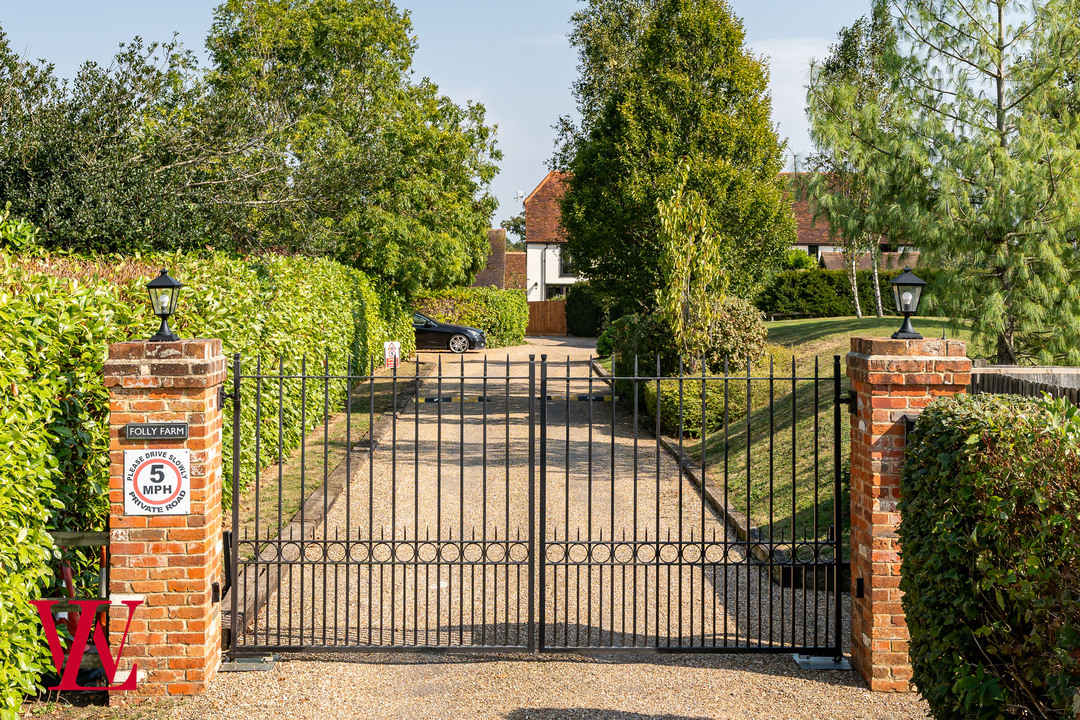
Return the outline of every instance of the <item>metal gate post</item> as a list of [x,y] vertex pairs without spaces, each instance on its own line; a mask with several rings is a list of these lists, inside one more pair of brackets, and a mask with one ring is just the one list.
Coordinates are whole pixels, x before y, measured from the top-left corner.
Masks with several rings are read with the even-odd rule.
[[842,495],[841,478],[841,377],[840,356],[835,354],[833,366],[834,402],[833,406],[834,442],[833,447],[834,475],[833,521],[834,561],[833,583],[834,611],[834,638],[835,658],[837,662],[842,661],[842,598],[841,577],[843,541],[842,532],[842,516],[841,499]]
[[527,647],[530,652],[536,652],[535,617],[535,587],[536,565],[535,542],[536,503],[535,492],[536,450],[535,441],[536,431],[535,414],[536,392],[536,375],[535,354],[529,354],[529,397],[528,412],[529,434],[529,482],[528,495],[529,499],[528,526],[528,605],[527,610],[528,620]]
[[239,641],[239,631],[243,627],[238,621],[239,612],[238,603],[238,555],[240,496],[240,459],[241,447],[240,438],[241,410],[240,406],[241,358],[240,353],[235,353],[233,359],[232,411],[233,415],[232,440],[232,493],[232,515],[229,547],[224,548],[230,559],[230,575],[228,579],[230,595],[230,629],[228,655],[229,659],[234,659],[234,649]]
[[537,650],[544,652],[546,625],[546,470],[547,448],[547,409],[548,405],[547,376],[547,354],[541,356],[541,377],[540,396],[541,400],[539,418],[540,425],[539,472],[539,547],[537,567],[538,571],[538,587],[539,619]]

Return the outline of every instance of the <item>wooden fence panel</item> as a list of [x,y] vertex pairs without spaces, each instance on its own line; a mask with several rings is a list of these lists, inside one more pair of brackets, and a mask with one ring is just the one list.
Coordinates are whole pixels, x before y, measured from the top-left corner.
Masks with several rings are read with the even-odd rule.
[[1029,397],[1042,397],[1044,392],[1053,397],[1065,397],[1075,405],[1080,406],[1080,388],[1065,387],[1061,385],[1037,382],[1003,374],[977,373],[972,374],[972,380],[968,390],[973,394],[1014,394]]
[[529,322],[526,335],[567,336],[567,330],[565,300],[541,301],[529,302]]

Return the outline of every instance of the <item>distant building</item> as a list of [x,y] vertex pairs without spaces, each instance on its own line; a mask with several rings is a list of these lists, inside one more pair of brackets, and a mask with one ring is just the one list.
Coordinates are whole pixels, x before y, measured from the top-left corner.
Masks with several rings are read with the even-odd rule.
[[[815,221],[809,200],[801,198],[797,185],[808,173],[798,173],[786,172],[779,175],[788,181],[792,207],[797,226],[797,236],[792,248],[804,251],[821,263],[823,254],[832,253],[841,253],[843,248],[839,245],[828,222],[821,218]],[[883,253],[889,250],[890,242],[886,239],[882,239],[881,246]],[[870,256],[867,252],[866,269],[870,269]],[[897,248],[903,253],[906,246]]]
[[[919,262],[920,253],[916,251],[907,251],[903,252],[882,252],[880,270],[900,270],[906,266],[917,267]],[[827,270],[845,270],[845,262],[842,252],[822,252],[819,259],[820,267]],[[872,270],[872,258],[870,252],[861,254],[857,259],[857,270]]]
[[526,288],[528,301],[538,301],[563,296],[571,285],[579,281],[571,258],[565,249],[566,238],[561,225],[561,214],[559,202],[565,191],[566,173],[550,172],[525,200],[526,242]]
[[477,287],[488,287],[493,286],[501,289],[506,287],[506,267],[505,263],[506,247],[506,229],[489,229],[488,238],[490,248],[487,263],[484,269],[479,272],[472,286]]

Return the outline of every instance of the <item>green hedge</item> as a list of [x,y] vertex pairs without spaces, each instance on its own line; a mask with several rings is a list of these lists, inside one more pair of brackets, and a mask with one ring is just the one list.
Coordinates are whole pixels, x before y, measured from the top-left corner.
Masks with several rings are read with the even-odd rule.
[[[757,299],[756,304],[763,313],[803,313],[816,317],[839,317],[855,315],[855,308],[847,275],[844,271],[814,269],[777,272],[770,280]],[[864,315],[876,313],[873,289],[873,276],[871,271],[858,271],[857,278],[861,307]],[[890,281],[902,271],[887,271],[879,273],[883,309],[886,315],[896,315]],[[929,284],[931,293],[937,272],[927,268],[919,268],[915,273]],[[919,310],[925,316],[931,308],[927,305]]]
[[7,257],[0,255],[0,518],[0,591],[4,600],[0,620],[0,718],[16,718],[23,695],[31,691],[42,671],[51,669],[51,658],[34,609],[28,602],[44,595],[53,584],[51,562],[59,556],[45,528],[104,530],[107,520],[108,465],[107,394],[102,384],[103,346],[124,337],[121,327],[133,319],[122,303],[106,291],[49,277],[29,277],[14,268]]
[[566,314],[567,330],[570,335],[581,337],[597,337],[600,333],[607,314],[603,305],[592,290],[588,282],[579,282],[571,285],[567,294],[565,310]]
[[[400,340],[406,353],[415,346],[410,313],[400,302],[378,297],[364,274],[328,260],[277,256],[242,260],[215,253],[204,256],[153,256],[133,261],[116,258],[88,259],[14,256],[0,251],[0,589],[5,599],[0,618],[0,717],[13,717],[22,696],[51,663],[29,600],[41,596],[53,581],[48,562],[56,552],[44,528],[84,531],[101,530],[107,526],[108,446],[108,394],[102,383],[102,368],[109,343],[148,336],[157,328],[143,286],[162,265],[185,284],[173,328],[183,337],[219,337],[227,353],[242,352],[246,371],[254,370],[255,358],[262,354],[265,368],[283,357],[287,373],[299,368],[301,356],[309,356],[309,372],[319,372],[325,356],[334,370],[364,362],[369,355],[381,359],[384,340]],[[299,383],[284,384],[284,452],[297,448],[301,436]],[[255,427],[254,382],[245,383],[241,420],[244,448],[252,448]],[[264,437],[277,437],[277,393],[262,392]],[[308,431],[321,422],[323,394],[308,393]],[[253,452],[243,455],[242,481],[246,484],[255,474]],[[225,407],[224,447],[230,447],[233,404]],[[333,387],[332,405],[339,404],[346,389]],[[231,501],[231,482],[223,485],[226,507]],[[225,452],[225,478],[230,477],[231,453]],[[264,465],[276,461],[268,452],[261,457]]]
[[937,719],[1073,718],[1080,702],[1080,411],[1062,400],[1054,403],[1007,396],[980,395],[937,400],[923,412],[909,441],[901,488],[902,588],[915,682]]
[[487,337],[487,346],[491,348],[515,346],[523,343],[529,320],[529,311],[525,293],[519,290],[502,290],[491,287],[471,287],[424,293],[417,297],[415,303],[416,310],[439,321],[474,327],[483,331]]
[[[682,410],[682,431],[687,437],[697,438],[701,436],[702,420],[702,399],[703,391],[701,379],[683,380],[680,394],[680,384],[678,380],[660,380],[660,428],[667,434],[677,437],[680,429],[680,406]],[[713,433],[723,430],[726,406],[729,425],[745,417],[747,410],[745,382],[728,381],[727,401],[725,406],[725,382],[708,375],[704,383],[705,411],[704,418],[706,433]],[[643,382],[639,390],[648,422],[655,426],[657,417],[657,382]],[[752,388],[752,401],[755,406],[760,406],[761,381],[754,381]]]

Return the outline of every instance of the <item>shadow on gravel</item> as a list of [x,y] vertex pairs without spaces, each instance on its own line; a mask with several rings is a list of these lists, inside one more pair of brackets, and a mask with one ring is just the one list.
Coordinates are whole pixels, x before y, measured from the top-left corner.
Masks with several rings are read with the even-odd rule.
[[583,720],[711,720],[703,716],[690,716],[666,714],[660,715],[606,710],[579,708],[553,709],[549,708],[524,708],[512,712],[506,716],[506,720],[563,720],[570,717]]
[[[713,669],[768,675],[780,678],[799,678],[833,686],[869,689],[856,671],[818,670],[801,670],[789,655],[748,653],[730,654],[621,653],[588,655],[565,653],[530,654],[517,652],[497,653],[469,653],[436,651],[411,653],[361,653],[323,654],[289,653],[278,656],[281,661],[300,660],[305,661],[397,665],[419,665],[505,663],[569,663],[595,665],[648,665]],[[640,716],[641,718],[666,718],[675,716]],[[553,718],[559,716],[539,715],[536,718]],[[533,716],[511,715],[514,719]]]

